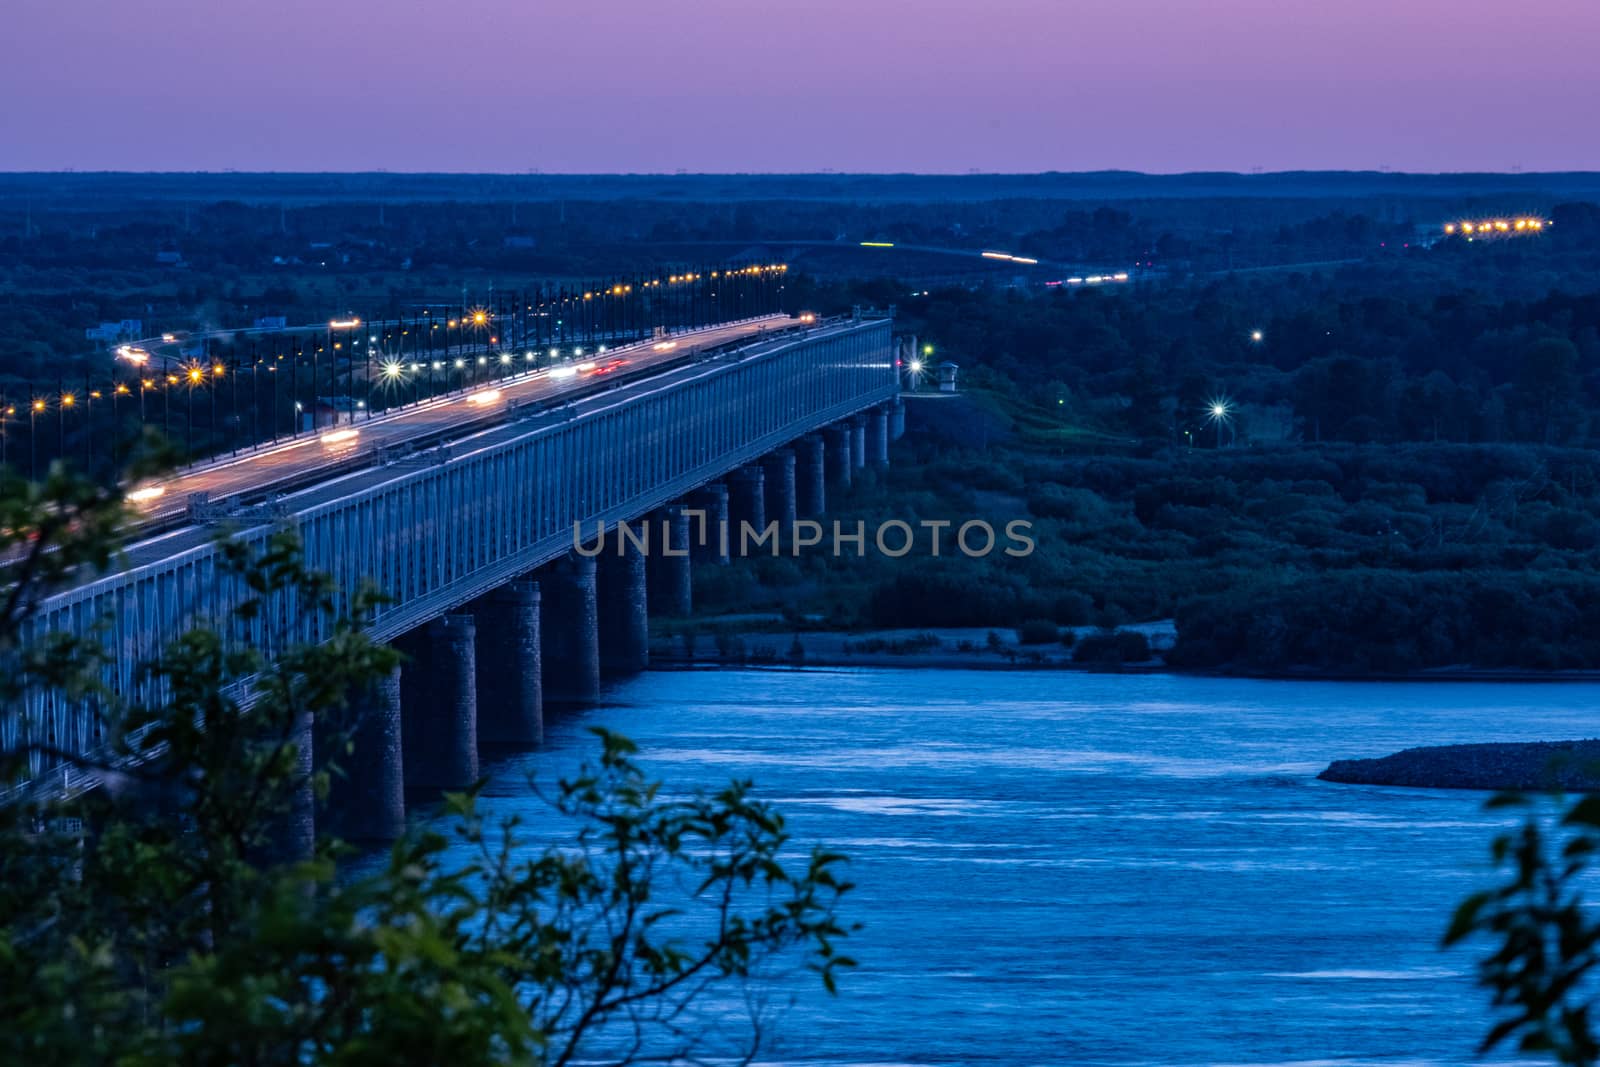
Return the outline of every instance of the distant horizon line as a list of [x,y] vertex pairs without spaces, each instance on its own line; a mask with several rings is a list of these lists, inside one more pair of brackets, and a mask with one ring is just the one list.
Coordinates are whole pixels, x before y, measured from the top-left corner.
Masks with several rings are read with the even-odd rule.
[[1259,179],[1305,176],[1337,176],[1394,178],[1501,178],[1600,177],[1600,169],[1528,170],[1457,170],[1435,171],[1359,168],[1355,169],[1213,170],[1147,171],[1112,168],[1088,170],[904,171],[864,171],[828,169],[811,171],[761,170],[739,171],[588,171],[398,170],[382,168],[358,170],[256,170],[240,168],[177,170],[127,170],[84,168],[37,169],[0,168],[0,177],[313,177],[568,178],[688,179],[697,178],[900,178],[977,179],[1014,178],[1080,178],[1107,177],[1165,179],[1211,177]]

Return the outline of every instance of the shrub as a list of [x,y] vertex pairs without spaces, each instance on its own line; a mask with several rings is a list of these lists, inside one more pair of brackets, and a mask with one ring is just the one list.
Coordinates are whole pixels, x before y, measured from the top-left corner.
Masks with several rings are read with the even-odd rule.
[[1077,644],[1073,654],[1073,662],[1101,665],[1115,665],[1148,661],[1152,657],[1148,641],[1144,634],[1137,631],[1118,630],[1097,632],[1084,637]]
[[1024,621],[1016,630],[1018,642],[1024,645],[1036,645],[1056,642],[1059,638],[1059,629],[1055,623],[1049,620],[1038,619]]

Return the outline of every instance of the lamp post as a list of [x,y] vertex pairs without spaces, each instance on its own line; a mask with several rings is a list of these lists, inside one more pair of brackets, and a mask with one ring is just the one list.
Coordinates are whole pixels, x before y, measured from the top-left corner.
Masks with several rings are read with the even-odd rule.
[[37,415],[45,410],[45,403],[43,399],[34,397],[30,386],[29,416],[30,422],[29,444],[30,456],[30,480],[37,481],[37,460],[38,444],[36,428]]
[[112,421],[115,427],[115,433],[113,437],[113,470],[121,465],[122,451],[119,444],[123,438],[123,425],[120,420],[118,397],[130,395],[131,391],[126,383],[114,383],[112,390]]
[[67,455],[65,432],[65,423],[67,410],[73,406],[76,399],[74,395],[64,389],[64,383],[58,381],[58,457],[65,462]]
[[[1207,408],[1207,417],[1216,425],[1217,435],[1217,449],[1222,448],[1222,435],[1224,426],[1231,423],[1233,412],[1232,403],[1225,397],[1220,397],[1211,401]],[[1230,440],[1232,430],[1230,425]]]

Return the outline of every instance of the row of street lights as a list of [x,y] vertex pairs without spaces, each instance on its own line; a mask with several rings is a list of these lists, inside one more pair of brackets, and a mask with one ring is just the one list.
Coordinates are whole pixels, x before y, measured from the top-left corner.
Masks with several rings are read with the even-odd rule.
[[[500,292],[482,305],[454,311],[429,307],[373,321],[354,315],[330,320],[324,327],[199,338],[199,347],[172,357],[162,349],[197,339],[120,346],[106,382],[86,374],[82,390],[58,380],[53,390],[29,386],[25,397],[0,397],[0,464],[10,464],[22,444],[11,439],[26,430],[27,472],[35,480],[47,459],[80,457],[85,469],[114,475],[121,465],[137,396],[137,422],[142,429],[155,417],[169,439],[179,421],[187,454],[194,458],[244,449],[317,430],[324,421],[350,421],[497,379],[604,352],[607,348],[648,337],[653,331],[689,328],[779,311],[787,265],[770,264],[728,268],[707,268],[586,285],[545,286],[528,292]],[[39,426],[53,412],[57,416],[54,436]]]

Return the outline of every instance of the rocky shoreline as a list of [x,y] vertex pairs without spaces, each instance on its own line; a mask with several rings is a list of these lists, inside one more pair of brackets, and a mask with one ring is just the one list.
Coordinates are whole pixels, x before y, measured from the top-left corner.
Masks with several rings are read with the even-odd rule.
[[1486,743],[1417,747],[1379,758],[1336,760],[1318,776],[1321,780],[1349,784],[1481,790],[1600,792],[1600,738],[1568,741],[1513,743]]

